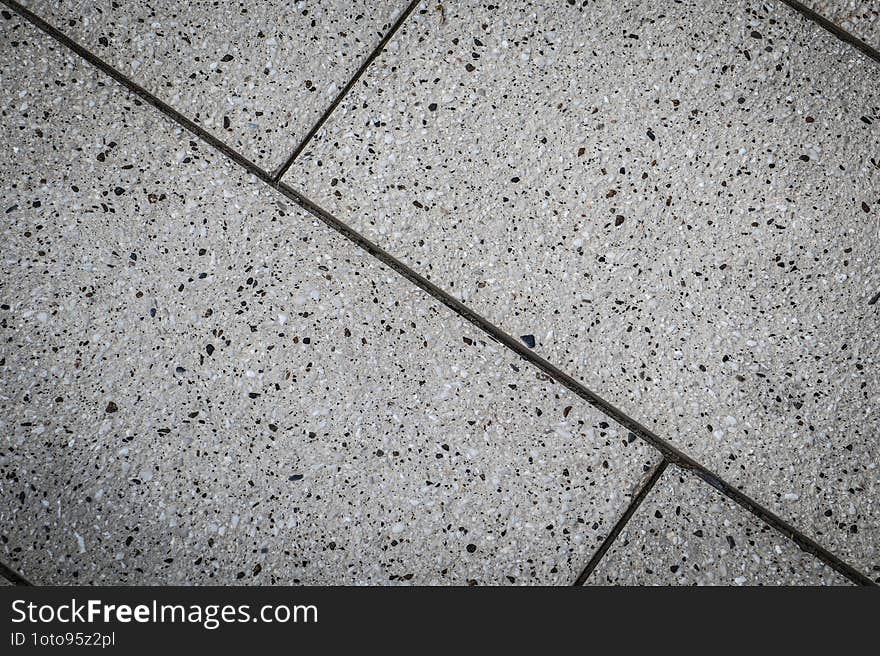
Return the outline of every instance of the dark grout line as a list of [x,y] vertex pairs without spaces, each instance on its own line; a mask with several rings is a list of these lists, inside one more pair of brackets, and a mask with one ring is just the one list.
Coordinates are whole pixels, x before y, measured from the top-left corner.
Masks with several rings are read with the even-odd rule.
[[668,461],[664,458],[653,468],[649,476],[634,495],[624,513],[612,529],[599,548],[573,583],[572,586],[582,586],[595,569],[641,504],[662,476],[668,466]]
[[406,265],[303,195],[282,182],[275,181],[272,175],[156,97],[107,63],[13,0],[0,0],[53,39],[66,46],[172,120],[218,150],[240,166],[306,210],[329,227],[423,290],[496,341],[509,349],[625,428],[661,452],[668,462],[693,471],[704,480],[795,542],[803,550],[812,554],[849,579],[860,585],[874,585],[873,581],[850,565],[719,477],[693,459],[530,349],[460,301]]
[[252,174],[267,182],[272,184],[271,176],[265,171],[217,137],[203,128],[145,89],[90,51],[38,16],[21,5],[15,0],[0,0],[4,4],[61,44],[68,48],[123,86],[146,103],[150,104],[168,117],[212,146]]
[[279,182],[289,168],[344,98],[386,46],[420,2],[420,0],[412,0],[380,42],[365,60],[346,85],[337,95],[330,105],[283,164],[272,177],[273,182]]
[[0,577],[3,577],[15,586],[33,586],[33,584],[24,577],[0,561]]
[[860,39],[815,11],[796,0],[779,0],[794,10],[801,14],[809,20],[817,24],[841,40],[854,47],[876,62],[880,64],[880,51]]

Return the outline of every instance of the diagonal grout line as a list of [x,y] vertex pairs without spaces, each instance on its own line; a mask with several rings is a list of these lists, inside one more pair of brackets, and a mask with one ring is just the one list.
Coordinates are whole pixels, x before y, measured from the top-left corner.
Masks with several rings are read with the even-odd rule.
[[572,585],[577,586],[582,586],[593,572],[612,545],[616,538],[620,534],[641,504],[662,476],[668,466],[669,462],[664,458],[652,469],[650,475],[641,486],[631,500],[626,510]]
[[334,230],[423,290],[496,341],[509,349],[625,428],[661,452],[668,462],[689,470],[796,543],[803,550],[815,556],[853,582],[862,585],[875,585],[871,579],[721,478],[656,434],[530,349],[460,301],[403,263],[300,193],[282,182],[276,182],[271,175],[215,136],[128,78],[122,73],[39,17],[23,7],[15,0],[0,0],[39,29],[74,52],[170,119],[219,151],[253,175],[300,206]]
[[0,561],[0,577],[4,578],[12,584],[16,586],[33,586],[33,584],[17,572]]
[[820,26],[841,40],[854,47],[876,62],[880,64],[880,51],[860,39],[815,11],[806,6],[797,0],[780,0],[792,9]]
[[417,6],[421,0],[412,0],[377,46],[364,61],[349,81],[337,95],[333,101],[323,114],[313,126],[293,152],[272,177],[273,182],[279,182],[283,176],[313,137],[326,121],[347,94],[382,51]]

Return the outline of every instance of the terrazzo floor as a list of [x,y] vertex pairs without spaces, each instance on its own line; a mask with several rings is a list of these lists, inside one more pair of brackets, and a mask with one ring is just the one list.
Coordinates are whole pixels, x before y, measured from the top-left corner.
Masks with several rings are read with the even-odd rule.
[[0,567],[37,584],[844,585],[880,583],[880,131],[880,2],[804,2],[864,43],[857,47],[782,0],[540,0],[494,4],[470,2],[69,2],[0,0],[2,274],[0,278]]

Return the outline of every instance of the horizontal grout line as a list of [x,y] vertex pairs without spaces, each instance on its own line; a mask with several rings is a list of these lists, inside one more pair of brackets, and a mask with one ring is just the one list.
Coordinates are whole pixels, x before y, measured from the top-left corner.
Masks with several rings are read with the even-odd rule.
[[20,574],[0,561],[0,576],[6,579],[15,586],[33,586],[33,584]]
[[634,495],[624,513],[612,529],[599,548],[573,583],[573,586],[582,586],[595,569],[641,504],[662,476],[668,466],[668,461],[664,458],[653,468],[649,476]]
[[38,28],[60,43],[66,46],[172,120],[218,150],[240,166],[305,209],[328,226],[376,258],[484,332],[491,338],[509,349],[625,428],[661,452],[668,462],[693,471],[704,480],[795,542],[803,550],[812,554],[843,575],[859,585],[875,585],[869,578],[730,484],[717,476],[693,459],[530,349],[457,299],[406,265],[303,195],[282,182],[276,182],[269,173],[159,99],[106,62],[13,0],[0,0]]
[[817,24],[841,40],[851,45],[876,62],[880,64],[880,51],[860,39],[812,9],[806,6],[797,0],[779,0],[794,10],[801,14],[809,20]]
[[292,153],[272,177],[273,182],[279,182],[298,156],[360,78],[382,51],[417,6],[421,0],[412,0],[377,46],[363,62],[359,68],[318,120],[312,127]]

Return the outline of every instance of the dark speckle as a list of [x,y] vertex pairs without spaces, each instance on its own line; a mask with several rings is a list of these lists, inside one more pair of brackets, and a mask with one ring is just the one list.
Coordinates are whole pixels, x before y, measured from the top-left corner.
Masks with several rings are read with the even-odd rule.
[[110,401],[107,405],[105,409],[106,414],[107,413],[114,413],[118,411],[118,406],[112,401]]
[[530,348],[534,348],[536,344],[535,336],[531,334],[523,335],[519,338]]

